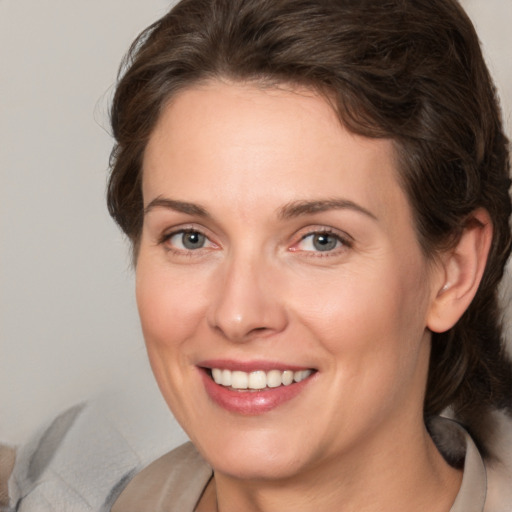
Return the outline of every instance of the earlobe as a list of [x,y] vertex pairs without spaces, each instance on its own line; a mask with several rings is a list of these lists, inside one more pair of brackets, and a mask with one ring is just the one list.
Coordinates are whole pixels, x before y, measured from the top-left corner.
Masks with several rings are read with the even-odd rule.
[[478,209],[471,214],[456,246],[441,255],[439,271],[441,276],[438,288],[433,290],[433,297],[427,320],[427,327],[434,332],[444,332],[453,327],[469,306],[479,287],[485,268],[492,239],[492,225],[488,212],[483,209]]

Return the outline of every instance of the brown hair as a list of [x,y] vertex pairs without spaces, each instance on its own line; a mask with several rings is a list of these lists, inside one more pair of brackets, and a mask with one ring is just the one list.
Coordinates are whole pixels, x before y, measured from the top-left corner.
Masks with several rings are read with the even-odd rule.
[[400,164],[400,177],[414,211],[418,238],[427,257],[457,239],[472,211],[481,206],[489,212],[494,228],[493,242],[483,279],[474,301],[454,328],[442,334],[433,333],[431,361],[424,408],[426,417],[438,414],[449,405],[469,428],[475,428],[489,407],[512,408],[512,368],[503,348],[497,290],[511,246],[508,142],[504,134],[497,99],[473,26],[456,0],[183,0],[137,38],[124,61],[111,112],[113,131],[116,141],[111,158],[108,204],[110,213],[131,240],[136,254],[142,226],[141,164],[145,147],[165,103],[177,92],[193,84],[216,77],[267,84],[286,82],[309,86],[329,97],[343,124],[352,132],[371,137],[387,137],[395,141]]

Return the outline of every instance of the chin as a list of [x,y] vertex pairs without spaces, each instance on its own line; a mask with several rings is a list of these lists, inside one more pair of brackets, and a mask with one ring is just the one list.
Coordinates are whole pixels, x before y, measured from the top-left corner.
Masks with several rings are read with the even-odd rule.
[[215,472],[224,474],[236,479],[258,481],[270,480],[275,481],[289,479],[301,471],[301,465],[298,460],[293,460],[270,454],[267,456],[260,456],[256,458],[249,457],[233,454],[233,456],[222,457],[222,460],[216,460],[211,464]]
[[205,445],[196,444],[199,450],[215,471],[236,478],[250,480],[276,480],[288,478],[298,473],[304,465],[303,460],[305,454],[300,453],[300,445],[290,446],[282,436],[269,436],[266,431],[263,436],[261,433],[247,434],[236,439]]

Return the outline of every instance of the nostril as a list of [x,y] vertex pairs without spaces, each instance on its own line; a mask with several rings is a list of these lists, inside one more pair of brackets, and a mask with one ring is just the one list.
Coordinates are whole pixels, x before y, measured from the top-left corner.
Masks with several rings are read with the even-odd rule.
[[260,327],[256,327],[249,330],[245,336],[246,339],[252,339],[260,337],[265,337],[266,335],[270,335],[273,331],[272,329],[264,326]]

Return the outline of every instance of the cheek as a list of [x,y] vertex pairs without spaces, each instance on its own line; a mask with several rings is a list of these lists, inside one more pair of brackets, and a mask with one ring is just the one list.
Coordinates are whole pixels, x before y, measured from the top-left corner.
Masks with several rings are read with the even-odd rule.
[[404,261],[402,265],[367,265],[355,271],[345,272],[315,277],[314,294],[306,283],[299,284],[292,295],[296,298],[291,306],[301,321],[322,343],[327,351],[337,356],[360,358],[362,365],[364,360],[383,358],[378,365],[382,366],[382,361],[393,361],[392,365],[403,364],[405,360],[415,357],[424,334],[428,292],[425,285],[424,271],[420,264],[414,267]]
[[201,325],[201,318],[204,318],[204,307],[199,298],[202,294],[197,288],[198,283],[191,281],[190,275],[187,279],[178,272],[170,272],[168,265],[160,265],[146,260],[141,255],[138,262],[136,276],[136,296],[140,319],[150,364],[159,387],[168,405],[180,423],[186,427],[189,417],[195,416],[189,396],[192,391],[189,384],[187,384],[191,369],[189,358],[190,353],[189,340],[193,339]]
[[188,273],[170,272],[168,268],[146,264],[143,259],[138,262],[136,278],[136,298],[144,336],[149,349],[153,346],[163,348],[171,348],[191,336],[199,323],[199,319],[204,315],[204,301],[200,298],[205,295],[201,281],[198,277],[194,278]]

